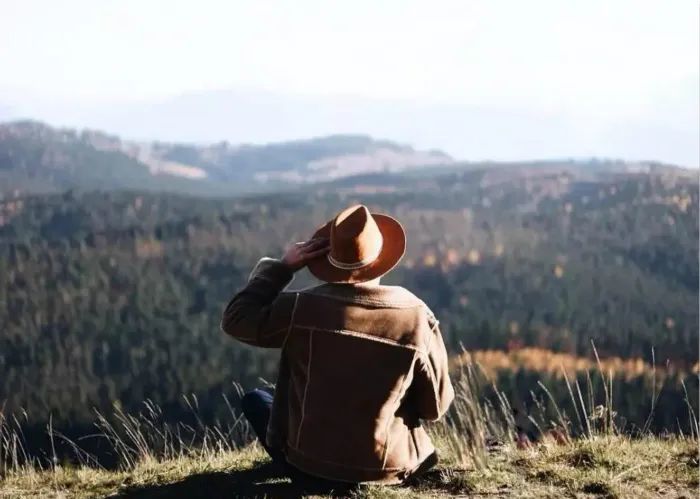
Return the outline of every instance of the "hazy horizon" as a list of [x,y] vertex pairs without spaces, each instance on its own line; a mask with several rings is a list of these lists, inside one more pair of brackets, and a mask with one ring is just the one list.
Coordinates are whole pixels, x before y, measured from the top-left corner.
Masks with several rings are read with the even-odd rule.
[[196,142],[264,143],[346,133],[362,134],[409,144],[419,149],[439,149],[461,160],[513,160],[596,157],[659,161],[693,167],[700,165],[697,3],[684,0],[668,2],[596,1],[573,5],[541,0],[524,5],[517,2],[397,2],[332,5],[314,1],[266,4],[236,2],[164,3],[70,1],[57,5],[31,1],[5,4],[0,33],[0,66],[7,69],[0,84],[0,120],[35,119],[59,126],[96,128],[131,139]]

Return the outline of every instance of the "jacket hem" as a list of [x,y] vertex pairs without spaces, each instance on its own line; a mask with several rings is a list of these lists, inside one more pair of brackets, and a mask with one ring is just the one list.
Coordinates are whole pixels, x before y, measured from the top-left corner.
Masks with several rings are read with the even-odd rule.
[[384,468],[367,468],[355,467],[319,459],[313,458],[294,448],[288,447],[286,451],[287,462],[301,471],[317,477],[335,481],[351,483],[373,483],[389,485],[395,485],[403,483],[420,465],[425,458],[432,453],[434,449],[421,459],[404,467]]

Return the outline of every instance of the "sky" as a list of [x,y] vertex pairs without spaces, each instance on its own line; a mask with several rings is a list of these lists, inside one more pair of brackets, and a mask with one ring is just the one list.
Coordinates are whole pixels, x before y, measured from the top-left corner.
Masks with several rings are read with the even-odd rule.
[[[699,9],[696,0],[571,0],[437,0],[427,1],[359,0],[336,2],[305,0],[252,1],[67,0],[0,0],[0,119],[24,117],[46,120],[56,125],[102,127],[125,136],[169,140],[257,142],[300,138],[303,134],[370,133],[424,147],[438,147],[463,159],[527,159],[535,157],[596,155],[667,161],[689,166],[698,166]],[[221,111],[202,113],[196,108],[201,100]],[[268,110],[266,98],[280,107]],[[128,119],[138,114],[140,123]]]

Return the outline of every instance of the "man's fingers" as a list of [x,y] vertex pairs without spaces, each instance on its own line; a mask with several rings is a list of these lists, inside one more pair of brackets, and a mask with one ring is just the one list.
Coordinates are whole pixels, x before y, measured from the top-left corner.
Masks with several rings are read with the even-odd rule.
[[309,241],[301,248],[305,251],[313,251],[320,248],[324,248],[329,246],[329,240],[325,238],[320,238],[316,239],[313,239]]
[[309,257],[313,258],[315,254],[316,255],[319,254],[323,254],[329,251],[331,246],[327,245],[305,249],[303,252],[304,257]]
[[311,239],[306,243],[311,244],[329,244],[330,240],[326,237],[318,237],[316,238]]
[[307,252],[305,253],[304,258],[306,260],[312,260],[319,257],[324,255],[327,254],[330,248],[328,247],[322,247],[324,248],[317,249],[313,251]]

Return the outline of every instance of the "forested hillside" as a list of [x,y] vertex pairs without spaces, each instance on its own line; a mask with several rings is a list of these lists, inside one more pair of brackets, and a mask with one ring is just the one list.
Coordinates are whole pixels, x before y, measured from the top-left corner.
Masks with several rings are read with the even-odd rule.
[[[679,383],[697,361],[698,321],[698,173],[659,165],[635,172],[620,164],[549,163],[466,169],[410,176],[379,173],[315,186],[301,192],[233,199],[211,199],[140,192],[95,192],[9,198],[0,203],[0,396],[8,413],[27,409],[31,422],[42,426],[51,410],[56,427],[77,428],[91,420],[93,408],[107,410],[115,403],[134,411],[148,398],[162,405],[167,416],[181,415],[183,394],[196,394],[202,418],[213,418],[226,407],[221,394],[232,394],[232,381],[252,388],[261,377],[274,381],[277,352],[250,350],[219,332],[220,313],[227,300],[243,283],[258,256],[278,256],[286,243],[303,239],[341,207],[359,200],[404,222],[410,243],[403,264],[385,280],[406,286],[422,297],[437,314],[451,352],[493,349],[513,351],[529,346],[590,358],[592,340],[602,357],[641,358],[650,363],[653,348],[660,378],[667,379],[667,404],[656,418],[656,428],[681,426],[685,405]],[[651,406],[647,368],[622,376],[614,389],[632,422],[643,423]],[[516,364],[496,369],[513,400],[524,400],[542,377]],[[292,285],[299,288],[312,282],[304,273]],[[691,396],[697,395],[697,377],[689,376]]]

